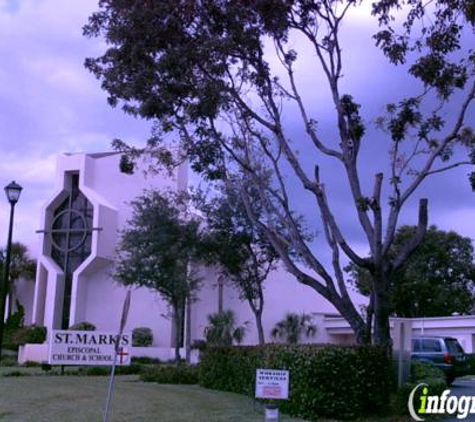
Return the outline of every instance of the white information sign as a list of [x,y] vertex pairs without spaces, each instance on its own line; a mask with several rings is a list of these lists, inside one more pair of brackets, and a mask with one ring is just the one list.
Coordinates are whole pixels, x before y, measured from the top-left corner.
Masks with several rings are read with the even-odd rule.
[[256,372],[255,398],[276,399],[288,399],[289,391],[289,371],[285,370],[263,369],[257,369]]
[[[116,341],[118,337],[117,333],[111,332],[85,331],[63,330],[54,330],[51,335],[49,347],[49,364],[56,365],[113,365],[114,359]],[[124,333],[121,337],[118,349],[116,365],[130,365],[131,358],[130,354],[131,340],[131,333]]]

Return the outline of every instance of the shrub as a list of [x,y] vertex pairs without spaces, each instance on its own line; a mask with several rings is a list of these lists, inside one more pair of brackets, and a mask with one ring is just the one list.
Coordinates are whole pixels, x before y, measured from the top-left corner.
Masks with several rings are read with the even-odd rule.
[[119,375],[133,375],[140,374],[142,371],[142,365],[135,363],[133,363],[129,365],[120,366],[116,366],[115,374]]
[[47,334],[47,330],[46,327],[42,326],[31,325],[31,326],[22,327],[16,332],[12,339],[13,343],[18,346],[23,345],[28,343],[33,344],[41,344],[45,342]]
[[69,330],[88,331],[94,331],[96,330],[96,326],[90,322],[84,321],[73,325],[69,327]]
[[[408,399],[411,392],[418,384],[423,383],[427,384],[430,395],[439,395],[447,388],[445,375],[444,372],[430,363],[429,363],[415,361],[411,363],[411,373],[410,382],[406,383],[399,388],[397,392],[396,399],[394,404],[396,413],[403,414],[408,414]],[[422,389],[419,389],[414,396],[413,401],[415,403],[420,403],[420,397],[422,393]]]
[[24,362],[22,366],[30,368],[37,367],[42,367],[43,364],[39,362],[33,361],[27,360],[29,361]]
[[152,345],[153,341],[153,334],[151,329],[147,327],[138,327],[133,329],[132,334],[132,346],[135,347],[148,347]]
[[18,362],[16,357],[12,356],[2,356],[1,362],[1,366],[4,367],[14,367],[18,366]]
[[155,382],[163,384],[198,384],[198,370],[196,366],[182,365],[175,366],[169,365],[163,365],[161,366],[155,366],[144,369],[140,377],[141,380],[147,382]]
[[290,371],[290,391],[289,400],[281,401],[279,406],[283,412],[313,421],[323,417],[353,418],[384,411],[388,404],[391,381],[391,362],[383,348],[366,346],[270,345],[263,346],[214,348],[207,348],[201,356],[200,369],[200,384],[204,387],[234,392],[253,396],[255,387],[255,373],[257,368],[286,369]]
[[3,345],[5,349],[14,350],[18,350],[18,345],[13,342],[13,339],[19,329],[20,330],[23,326],[25,313],[24,312],[24,307],[17,301],[16,303],[17,307],[17,311],[10,316],[5,323],[4,332]]
[[207,343],[205,340],[201,339],[197,339],[192,342],[191,347],[192,350],[197,350],[201,351],[205,349],[207,347]]
[[86,369],[86,375],[89,376],[106,376],[110,374],[111,372],[111,368],[107,366],[91,366]]
[[132,364],[159,364],[161,363],[160,359],[146,356],[142,356],[138,357],[132,357],[131,360]]
[[467,363],[469,368],[468,370],[470,375],[475,375],[475,353],[471,353],[473,354],[468,354],[466,355],[467,359]]
[[421,380],[432,379],[439,379],[445,381],[446,378],[444,373],[441,369],[437,368],[434,364],[417,361],[413,361],[411,364],[411,381],[416,382],[421,382]]

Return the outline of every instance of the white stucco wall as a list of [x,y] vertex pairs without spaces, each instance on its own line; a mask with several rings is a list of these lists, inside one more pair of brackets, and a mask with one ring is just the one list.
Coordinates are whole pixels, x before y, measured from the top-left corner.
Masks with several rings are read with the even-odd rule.
[[[133,175],[126,175],[119,172],[119,154],[99,154],[68,154],[60,156],[58,160],[55,195],[44,205],[40,226],[47,232],[40,235],[42,253],[39,257],[34,299],[30,318],[31,322],[47,326],[49,333],[54,328],[59,328],[61,307],[64,284],[61,268],[50,258],[51,243],[48,231],[56,208],[66,196],[65,187],[68,172],[79,172],[79,187],[94,207],[93,226],[100,229],[92,233],[92,253],[75,272],[73,278],[70,324],[87,321],[96,325],[99,330],[109,331],[118,329],[126,289],[112,279],[114,253],[119,231],[123,227],[130,215],[129,202],[143,193],[143,189],[185,189],[187,184],[187,167],[182,167],[171,177],[164,175],[144,176],[140,169]],[[271,341],[270,332],[276,323],[284,317],[287,312],[308,313],[314,315],[314,322],[317,326],[317,335],[307,341],[320,342],[348,342],[352,338],[346,333],[337,335],[327,332],[324,325],[324,314],[336,314],[334,307],[310,288],[297,282],[294,277],[280,267],[269,276],[265,284],[265,303],[263,317],[266,340]],[[150,327],[154,334],[154,348],[166,348],[172,345],[172,328],[170,311],[166,303],[155,293],[141,288],[133,290],[132,299],[126,330],[141,326]],[[217,271],[213,268],[201,268],[202,286],[192,307],[191,316],[191,341],[202,338],[209,314],[218,311],[218,300]],[[249,322],[244,344],[256,344],[258,338],[253,315],[247,302],[241,301],[237,291],[225,283],[223,294],[223,309],[234,309],[238,325]],[[357,304],[365,302],[364,298],[356,297]]]

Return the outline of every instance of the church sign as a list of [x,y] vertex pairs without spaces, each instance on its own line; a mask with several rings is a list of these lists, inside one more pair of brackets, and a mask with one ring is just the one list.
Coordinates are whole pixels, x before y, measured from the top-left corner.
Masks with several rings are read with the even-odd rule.
[[276,399],[288,399],[289,393],[289,371],[285,370],[263,369],[257,369],[256,372],[255,398]]
[[130,365],[131,358],[130,354],[131,340],[132,337],[130,333],[122,334],[119,344],[117,344],[118,337],[117,333],[111,332],[85,331],[63,330],[54,330],[51,335],[49,347],[49,364],[54,365],[113,365],[117,347],[116,365]]

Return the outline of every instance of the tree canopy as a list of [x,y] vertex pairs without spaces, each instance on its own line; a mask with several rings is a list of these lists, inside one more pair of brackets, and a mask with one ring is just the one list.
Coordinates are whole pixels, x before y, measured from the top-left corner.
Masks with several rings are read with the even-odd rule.
[[[439,229],[435,226],[431,226],[428,230],[422,243],[409,258],[404,267],[399,270],[392,276],[391,285],[391,313],[396,316],[405,317],[426,317],[451,315],[452,313],[467,314],[473,313],[475,301],[475,276],[474,251],[472,240],[452,231],[447,232]],[[398,229],[391,252],[394,255],[418,228],[412,226],[403,226]],[[364,294],[369,295],[368,274],[352,266],[351,274],[354,282],[359,291]]]
[[127,286],[134,286],[145,287],[157,292],[173,309],[175,336],[175,356],[178,362],[180,358],[179,352],[185,305],[188,300],[193,300],[201,281],[197,273],[197,268],[191,264],[198,262],[200,258],[200,238],[199,221],[185,214],[188,200],[184,192],[167,192],[149,191],[131,202],[132,215],[121,235],[117,251],[118,253],[114,276],[119,281]]
[[[245,206],[238,192],[230,183],[223,185],[213,198],[208,199],[202,194],[197,195],[195,201],[205,217],[206,231],[205,242],[208,247],[210,264],[217,263],[221,266],[221,272],[238,291],[241,299],[247,301],[255,317],[258,336],[260,345],[266,341],[262,321],[262,315],[265,301],[264,296],[264,284],[270,272],[275,269],[278,258],[278,254],[262,232],[251,221],[246,211]],[[263,208],[258,206],[259,199],[257,195],[253,198],[254,209],[261,213]]]
[[[98,11],[91,16],[84,30],[87,36],[104,37],[108,48],[100,57],[86,59],[86,66],[102,83],[112,106],[121,105],[126,112],[156,122],[152,136],[144,148],[131,148],[121,141],[114,144],[126,154],[124,163],[130,168],[136,154],[150,152],[168,165],[175,158],[163,151],[169,139],[174,138],[193,169],[211,180],[226,178],[231,173],[241,178],[240,193],[252,222],[265,233],[290,273],[298,280],[331,302],[350,324],[359,342],[369,342],[371,330],[350,298],[342,269],[342,262],[349,260],[369,272],[375,320],[373,338],[376,343],[390,347],[389,318],[390,280],[424,238],[428,220],[428,200],[419,198],[418,229],[395,257],[389,254],[400,219],[401,211],[427,178],[462,165],[473,167],[475,159],[475,136],[467,121],[469,109],[475,98],[474,53],[464,39],[474,31],[473,3],[468,0],[377,0],[372,5],[372,16],[379,26],[372,40],[367,40],[360,63],[368,62],[367,54],[375,44],[388,60],[388,66],[402,66],[405,79],[398,82],[407,89],[399,90],[382,109],[386,111],[377,122],[382,132],[370,131],[356,94],[343,82],[347,69],[345,58],[351,48],[342,37],[342,27],[352,19],[352,11],[365,7],[365,2],[354,1],[270,0],[239,1],[191,0],[100,0]],[[369,258],[361,256],[343,230],[334,200],[338,192],[327,187],[326,181],[335,178],[346,181],[346,204],[353,209],[354,223],[359,226],[370,253]],[[301,225],[297,225],[294,212],[302,199],[295,195],[296,186],[305,191],[315,210],[307,222],[325,238],[329,262],[310,244]],[[360,152],[375,143],[375,138],[387,140],[389,147],[388,162],[380,157],[381,168],[369,177],[361,171]],[[329,92],[328,111],[333,113],[334,130],[330,136],[319,128],[322,116],[309,99],[325,89]],[[256,190],[266,211],[260,215],[254,211],[250,193]],[[301,66],[311,66],[311,85],[305,84],[299,74]],[[310,165],[296,151],[296,143],[303,146]],[[321,162],[333,162],[330,172],[323,172]],[[372,83],[369,74],[364,72],[364,83]]]

